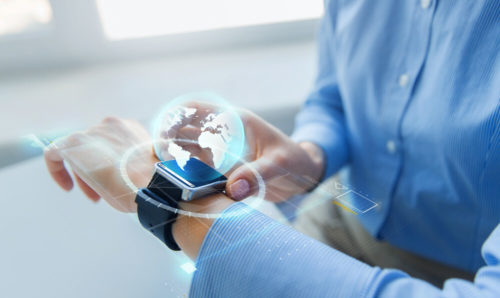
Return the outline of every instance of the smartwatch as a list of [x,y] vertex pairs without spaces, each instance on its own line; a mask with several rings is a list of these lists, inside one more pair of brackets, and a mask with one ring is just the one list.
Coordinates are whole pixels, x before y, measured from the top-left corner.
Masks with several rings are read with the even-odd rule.
[[227,180],[225,176],[203,162],[195,158],[190,158],[182,168],[178,164],[176,160],[165,161],[156,163],[155,170],[152,179],[147,187],[139,189],[136,198],[138,218],[142,226],[148,230],[171,249],[178,251],[180,249],[173,237],[172,230],[172,226],[177,217],[179,201],[191,201],[215,193],[224,191]]

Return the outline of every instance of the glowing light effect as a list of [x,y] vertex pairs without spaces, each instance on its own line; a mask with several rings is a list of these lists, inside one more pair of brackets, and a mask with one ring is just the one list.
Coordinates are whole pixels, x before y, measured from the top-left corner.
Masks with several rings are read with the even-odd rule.
[[43,138],[41,138],[34,134],[31,134],[24,137],[23,138],[28,141],[29,141],[31,146],[37,148],[39,148],[43,150],[51,144],[53,142]]
[[168,153],[173,156],[174,156],[176,160],[179,167],[184,170],[184,168],[188,161],[190,157],[190,153],[189,152],[182,149],[182,147],[174,143],[170,143],[168,147]]
[[374,208],[379,204],[369,199],[365,196],[353,190],[348,190],[340,195],[336,196],[336,199],[340,206],[355,213],[366,213]]
[[186,263],[185,263],[180,266],[186,273],[191,274],[195,271],[197,270],[197,269],[192,262],[188,262]]
[[205,150],[204,158],[199,158],[224,175],[233,167],[243,154],[245,145],[245,132],[243,124],[239,115],[228,102],[216,94],[209,92],[196,92],[186,94],[176,98],[166,104],[154,120],[152,127],[152,136],[156,141],[154,147],[157,157],[162,161],[175,159],[180,168],[184,167],[188,159],[192,156],[199,157],[172,140],[188,138],[195,140],[197,145]]

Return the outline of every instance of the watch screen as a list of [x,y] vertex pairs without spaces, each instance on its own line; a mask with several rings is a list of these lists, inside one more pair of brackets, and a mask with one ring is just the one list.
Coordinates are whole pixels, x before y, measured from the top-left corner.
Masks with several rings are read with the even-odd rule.
[[190,158],[187,162],[183,169],[179,167],[176,161],[172,160],[161,162],[162,167],[164,168],[180,181],[186,184],[191,184],[192,187],[197,187],[220,181],[225,181],[228,179],[226,177],[214,169],[203,162],[195,158]]

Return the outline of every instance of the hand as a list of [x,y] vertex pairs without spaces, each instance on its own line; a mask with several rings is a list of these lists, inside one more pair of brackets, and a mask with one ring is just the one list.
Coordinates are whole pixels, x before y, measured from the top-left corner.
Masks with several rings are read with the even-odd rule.
[[[323,152],[317,145],[310,143],[297,144],[283,133],[256,115],[246,110],[240,110],[239,113],[244,125],[247,150],[245,159],[259,172],[266,184],[266,199],[273,201],[284,201],[292,195],[303,192],[314,187],[321,178],[323,173]],[[167,139],[172,138],[197,140],[201,132],[200,120],[217,108],[209,104],[192,102],[185,107],[195,108],[197,112],[185,118],[177,125],[169,128],[161,134]],[[249,196],[258,189],[258,183],[253,171],[249,167],[242,164],[227,173],[228,181],[226,188],[226,193],[235,200],[240,200]],[[211,154],[208,149],[203,149],[196,145],[188,144],[181,144],[184,148],[205,162],[211,165]],[[166,147],[162,151],[167,152]]]
[[[247,158],[262,177],[266,184],[266,199],[275,202],[283,201],[295,194],[302,193],[316,186],[323,174],[324,168],[324,158],[323,151],[316,145],[312,143],[296,143],[281,131],[253,113],[248,111],[240,111],[244,123],[248,152]],[[257,181],[254,174],[249,167],[243,165],[232,171],[228,178],[227,192],[234,199],[239,200],[251,195],[255,189],[258,189]]]
[[86,196],[96,202],[102,197],[114,208],[123,212],[136,212],[135,193],[125,182],[121,176],[120,169],[120,162],[125,152],[136,145],[141,145],[131,156],[127,165],[127,171],[132,182],[138,187],[146,186],[152,176],[154,165],[157,160],[153,152],[150,137],[147,131],[137,121],[108,117],[98,125],[83,132],[78,132],[57,140],[48,147],[44,155],[47,167],[53,179],[58,183],[60,187],[67,191],[71,190],[73,186],[73,181],[68,171],[65,167],[64,162],[70,165],[77,183]]

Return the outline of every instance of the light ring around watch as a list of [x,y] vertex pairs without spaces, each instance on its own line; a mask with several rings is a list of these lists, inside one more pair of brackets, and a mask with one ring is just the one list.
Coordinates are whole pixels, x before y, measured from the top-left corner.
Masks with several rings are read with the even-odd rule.
[[[264,201],[266,189],[264,181],[262,177],[251,163],[248,162],[230,152],[226,152],[231,155],[232,155],[251,170],[255,176],[258,184],[258,192],[256,196],[253,196],[246,200],[247,205],[255,209]],[[156,141],[151,142],[147,142],[135,145],[125,152],[120,161],[120,172],[122,178],[130,189],[136,193],[137,193],[139,189],[131,180],[127,172],[127,163],[134,152],[144,147],[151,147]],[[187,211],[178,208],[174,208],[164,204],[159,207],[174,213],[192,217],[207,218],[218,218],[222,216],[222,213],[203,213]],[[240,209],[240,210],[223,213],[224,217],[233,217],[245,214],[244,209]],[[171,139],[167,142],[182,142],[186,143],[199,144],[197,141],[188,139]],[[166,140],[160,140],[163,142]],[[219,147],[214,149],[220,149]]]

